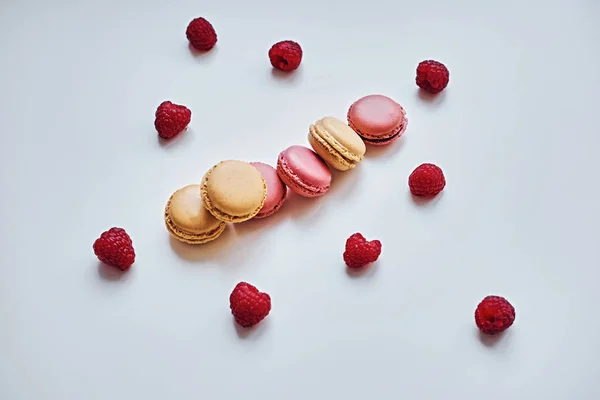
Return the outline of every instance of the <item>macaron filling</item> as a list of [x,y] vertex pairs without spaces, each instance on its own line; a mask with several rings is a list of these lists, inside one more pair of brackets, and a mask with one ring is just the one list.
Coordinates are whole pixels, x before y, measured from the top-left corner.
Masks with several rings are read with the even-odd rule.
[[235,223],[238,222],[242,222],[250,219],[257,215],[262,208],[262,204],[253,211],[247,214],[233,216],[224,212],[217,208],[211,200],[208,194],[204,190],[202,193],[204,203],[211,214],[221,221],[227,221]]
[[398,130],[393,134],[385,138],[377,138],[379,139],[372,138],[367,136],[359,130],[354,129],[360,137],[367,143],[382,143],[389,142],[394,140],[398,137],[401,136],[404,131],[404,129],[402,128]]
[[188,231],[176,226],[168,214],[167,213],[165,218],[167,229],[173,234],[179,238],[204,240],[208,239],[212,239],[217,237],[223,232],[226,227],[226,224],[221,224],[213,229],[202,233],[197,233]]
[[350,110],[348,114],[348,118],[349,125],[365,142],[370,143],[383,143],[394,140],[398,137],[402,135],[406,129],[406,118],[403,110],[403,116],[401,120],[395,128],[385,135],[377,135],[377,137],[373,137],[375,135],[367,134],[357,127],[352,121],[350,115]]
[[[310,126],[310,131],[315,137],[319,137],[324,141],[332,148],[343,156],[346,160],[354,162],[361,162],[364,158],[364,146],[359,140],[360,146],[356,146],[356,144],[344,145],[333,135],[348,135],[355,136],[355,132],[346,124],[331,117],[327,117]],[[336,123],[342,126],[344,130],[341,134],[341,128],[335,126]],[[339,131],[332,133],[327,129],[336,129]],[[349,141],[346,137],[346,142],[352,143],[352,140]],[[352,151],[352,148],[356,148],[357,147],[360,149]]]
[[338,151],[332,146],[323,138],[313,130],[311,125],[311,138],[316,141],[317,141],[319,145],[323,147],[327,152],[335,157],[340,163],[348,168],[353,168],[357,165],[355,161],[347,157],[347,153],[342,153]]

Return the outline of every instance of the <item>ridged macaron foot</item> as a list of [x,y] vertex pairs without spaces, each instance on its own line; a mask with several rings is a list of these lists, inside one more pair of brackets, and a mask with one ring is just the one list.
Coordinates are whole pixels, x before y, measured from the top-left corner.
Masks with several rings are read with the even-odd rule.
[[336,169],[341,171],[345,171],[355,167],[357,163],[362,161],[366,151],[366,147],[363,141],[354,130],[345,123],[333,117],[328,116],[321,119],[310,125],[308,138],[309,142],[316,153],[331,166]]
[[227,160],[219,163],[209,170],[204,176],[201,186],[202,199],[206,208],[213,216],[221,221],[237,223],[249,220],[259,213],[263,206],[267,196],[267,188],[266,183],[258,169],[246,162],[234,160]]
[[313,151],[303,146],[294,145],[281,152],[279,155],[277,165],[277,172],[282,181],[294,192],[304,197],[316,197],[324,195],[330,188],[332,176],[327,164]]
[[213,240],[219,237],[226,227],[225,223],[216,219],[204,206],[201,196],[200,185],[195,184],[186,186],[176,191],[169,199],[166,205],[164,215],[166,227],[170,234],[176,239],[189,244],[202,244]]
[[254,218],[256,219],[268,217],[281,208],[287,198],[287,187],[280,179],[275,168],[267,164],[259,162],[253,162],[252,165],[259,170],[267,186],[267,196],[262,208]]
[[370,95],[362,98],[353,103],[350,107],[347,114],[348,125],[368,144],[379,146],[393,143],[400,138],[406,129],[408,121],[405,111],[402,106],[390,98],[382,95]]

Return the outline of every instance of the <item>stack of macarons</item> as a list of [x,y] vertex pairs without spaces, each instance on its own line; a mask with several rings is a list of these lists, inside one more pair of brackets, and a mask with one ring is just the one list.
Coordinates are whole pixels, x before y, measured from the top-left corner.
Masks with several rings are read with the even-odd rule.
[[364,158],[366,151],[365,143],[372,145],[385,145],[395,142],[405,131],[407,124],[406,113],[400,105],[390,98],[380,95],[369,95],[358,100],[350,106],[347,115],[348,124],[328,115],[309,126],[308,141],[312,149],[298,145],[291,146],[280,153],[277,160],[276,168],[260,162],[251,163],[234,160],[221,161],[206,172],[200,184],[188,185],[176,191],[169,199],[165,208],[165,223],[170,234],[180,241],[191,244],[206,243],[219,237],[229,223],[238,223],[253,219],[268,217],[280,209],[286,200],[289,189],[297,195],[310,198],[324,195],[330,189],[332,177],[330,167],[340,171],[345,171],[355,168]]

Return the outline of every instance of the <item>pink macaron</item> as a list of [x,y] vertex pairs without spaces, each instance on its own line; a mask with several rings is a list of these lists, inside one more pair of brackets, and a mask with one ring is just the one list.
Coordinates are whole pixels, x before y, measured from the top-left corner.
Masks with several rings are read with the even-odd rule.
[[267,196],[264,205],[254,219],[264,218],[269,216],[276,212],[284,203],[287,197],[287,188],[279,177],[275,168],[267,164],[259,162],[253,162],[252,165],[259,170],[263,178],[266,182],[267,188]]
[[402,106],[388,97],[381,95],[370,95],[362,98],[353,103],[350,107],[347,114],[348,125],[362,138],[365,143],[378,146],[390,144],[399,139],[406,129],[408,122],[405,111]]
[[328,167],[324,161],[314,152],[306,147],[294,145],[281,152],[279,155],[277,163],[277,172],[282,181],[293,191],[299,195],[306,197],[316,197],[324,195],[330,187],[332,176]]

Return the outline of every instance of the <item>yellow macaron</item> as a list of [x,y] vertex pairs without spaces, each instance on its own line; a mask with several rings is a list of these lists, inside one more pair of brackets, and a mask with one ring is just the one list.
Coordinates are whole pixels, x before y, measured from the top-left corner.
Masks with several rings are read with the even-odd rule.
[[357,163],[362,161],[367,148],[360,136],[345,123],[333,117],[324,117],[310,126],[308,138],[313,149],[330,165],[334,168],[341,171],[345,171],[355,167]]
[[189,244],[201,244],[218,238],[225,229],[227,223],[217,220],[204,206],[201,196],[201,189],[199,184],[186,186],[176,191],[169,199],[165,208],[165,223],[170,234],[176,239]]
[[219,162],[204,175],[201,187],[202,199],[207,210],[220,221],[237,223],[251,219],[260,211],[264,204],[267,194],[267,186],[259,170],[249,163],[233,160]]

